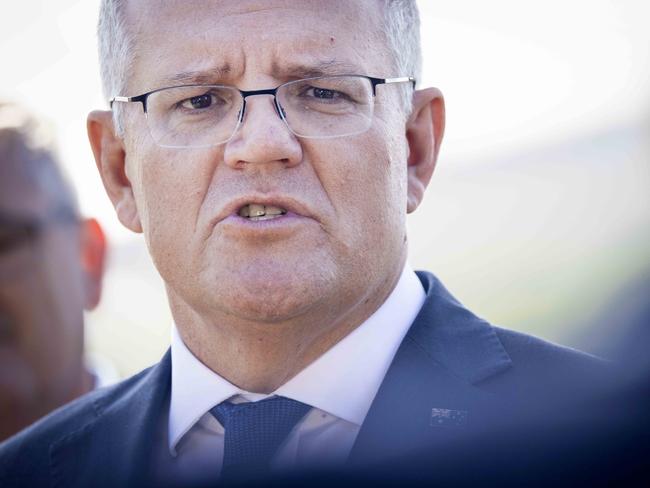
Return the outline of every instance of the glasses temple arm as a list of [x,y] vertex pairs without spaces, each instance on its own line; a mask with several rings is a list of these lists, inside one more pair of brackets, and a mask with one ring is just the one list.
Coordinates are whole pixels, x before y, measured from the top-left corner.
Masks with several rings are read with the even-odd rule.
[[143,109],[146,114],[146,100],[149,93],[141,95],[132,97],[120,96],[116,96],[112,97],[109,101],[109,105],[112,110],[114,102],[122,102],[126,103],[133,102],[137,102],[142,103]]

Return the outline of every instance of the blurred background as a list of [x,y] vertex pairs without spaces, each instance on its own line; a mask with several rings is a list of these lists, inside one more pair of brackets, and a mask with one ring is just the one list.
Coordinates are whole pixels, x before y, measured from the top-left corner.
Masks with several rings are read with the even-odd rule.
[[[437,85],[447,97],[447,129],[440,160],[423,206],[409,218],[410,260],[414,268],[433,270],[471,310],[496,324],[592,351],[620,326],[610,313],[617,296],[650,278],[650,38],[650,3],[644,0],[548,0],[544,2],[443,0],[418,2],[421,10],[424,69],[421,86]],[[94,34],[99,0],[23,0],[5,8],[0,20],[0,99],[17,101],[47,121],[66,172],[77,190],[84,215],[97,217],[107,231],[110,247],[104,294],[100,307],[87,316],[87,351],[94,360],[113,364],[121,376],[129,375],[157,361],[168,346],[171,319],[161,281],[151,263],[141,235],[133,235],[120,226],[101,185],[86,137],[85,118],[90,109],[107,107],[101,92]]]

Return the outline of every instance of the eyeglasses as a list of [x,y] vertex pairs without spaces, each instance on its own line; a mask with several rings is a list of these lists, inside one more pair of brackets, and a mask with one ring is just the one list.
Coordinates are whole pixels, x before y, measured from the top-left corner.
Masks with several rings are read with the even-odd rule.
[[302,79],[288,82],[271,89],[244,91],[232,86],[222,85],[189,85],[164,88],[133,97],[116,96],[110,100],[112,109],[114,102],[137,102],[142,104],[151,136],[159,146],[174,148],[195,148],[215,146],[226,143],[234,135],[244,118],[247,97],[261,95],[273,95],[276,112],[293,134],[302,138],[326,139],[359,134],[368,130],[371,124],[377,85],[409,82],[415,86],[415,79],[411,77],[389,78],[377,78],[359,75],[337,75]]

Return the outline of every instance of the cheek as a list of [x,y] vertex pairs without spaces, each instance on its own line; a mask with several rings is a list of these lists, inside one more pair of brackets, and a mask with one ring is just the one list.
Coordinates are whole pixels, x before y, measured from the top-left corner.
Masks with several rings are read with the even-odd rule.
[[59,228],[50,233],[45,244],[48,250],[40,267],[39,280],[41,287],[41,313],[45,315],[39,320],[43,327],[38,337],[34,337],[34,349],[42,347],[40,358],[49,371],[43,371],[44,374],[54,376],[80,370],[82,357],[83,339],[83,322],[84,286],[80,260],[79,240],[75,230],[75,238],[71,239],[72,230],[67,228]]
[[201,209],[214,175],[214,162],[220,159],[213,152],[156,148],[145,155],[134,155],[133,160],[139,162],[134,172],[134,195],[146,243],[156,266],[165,279],[168,274],[179,272],[177,262],[188,263],[192,258],[192,248],[197,244],[193,241],[197,236],[197,227]]
[[402,225],[406,204],[406,161],[404,145],[397,139],[390,139],[384,130],[376,129],[347,144],[340,144],[335,148],[330,147],[328,161],[328,170],[329,176],[321,175],[327,193],[340,217],[339,224],[345,224],[358,239],[372,240],[389,229],[395,229]]
[[[5,345],[6,349],[1,355],[10,354],[3,359],[13,358],[11,367],[19,377],[26,374],[30,376],[32,385],[41,389],[47,389],[47,383],[56,382],[81,365],[83,337],[81,303],[79,299],[79,285],[62,267],[67,263],[58,264],[41,260],[29,273],[9,284],[0,286],[2,305],[14,332]],[[53,276],[52,271],[62,271]]]

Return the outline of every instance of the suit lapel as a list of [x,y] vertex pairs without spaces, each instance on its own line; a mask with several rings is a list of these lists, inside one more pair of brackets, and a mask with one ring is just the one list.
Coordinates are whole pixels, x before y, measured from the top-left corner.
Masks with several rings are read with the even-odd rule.
[[154,446],[153,440],[159,436],[160,420],[164,415],[169,393],[171,361],[169,350],[161,362],[136,379],[136,383],[118,387],[110,396],[114,401],[102,397],[94,404],[96,419],[81,429],[71,433],[51,445],[50,450],[52,471],[56,486],[145,486]]
[[417,273],[427,293],[425,303],[398,350],[361,428],[350,457],[350,463],[361,463],[400,455],[419,447],[441,445],[468,431],[480,427],[485,414],[495,407],[498,399],[474,385],[509,368],[511,361],[492,327],[472,314],[453,298],[433,275],[426,273]]

